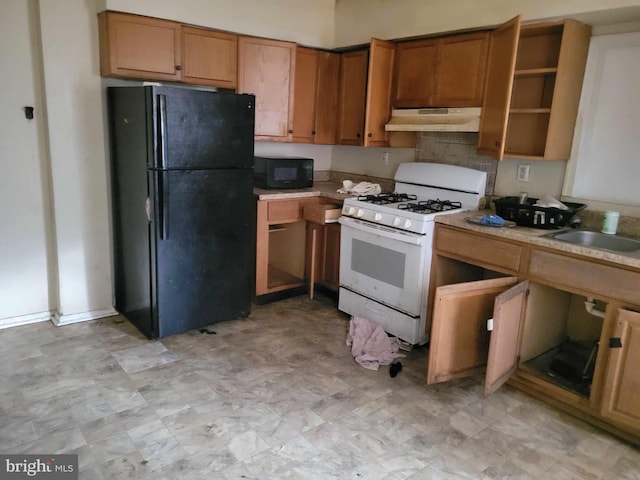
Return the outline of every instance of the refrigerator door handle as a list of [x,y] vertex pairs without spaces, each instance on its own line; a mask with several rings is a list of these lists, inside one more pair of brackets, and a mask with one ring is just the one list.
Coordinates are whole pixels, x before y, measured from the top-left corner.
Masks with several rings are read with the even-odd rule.
[[149,223],[153,222],[152,221],[152,203],[150,197],[147,197],[145,201],[145,210],[148,222]]
[[156,189],[158,201],[158,219],[160,223],[159,227],[160,239],[164,240],[168,239],[168,189],[165,183],[165,172],[159,171],[156,176]]
[[165,168],[166,152],[166,141],[167,125],[166,120],[167,116],[166,103],[166,95],[162,94],[157,95],[158,101],[157,132],[158,130],[157,161],[156,168],[163,169]]

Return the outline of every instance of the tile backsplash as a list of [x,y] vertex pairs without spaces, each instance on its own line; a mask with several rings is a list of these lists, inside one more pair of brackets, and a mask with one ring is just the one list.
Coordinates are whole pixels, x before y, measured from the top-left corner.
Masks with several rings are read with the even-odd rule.
[[416,160],[420,162],[442,163],[471,168],[487,172],[486,196],[490,196],[494,194],[498,163],[496,159],[476,154],[478,134],[470,132],[418,132],[416,139]]

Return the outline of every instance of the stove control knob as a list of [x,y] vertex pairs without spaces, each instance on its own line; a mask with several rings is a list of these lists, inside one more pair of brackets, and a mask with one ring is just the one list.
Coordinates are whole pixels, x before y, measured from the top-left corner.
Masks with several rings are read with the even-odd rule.
[[393,226],[398,227],[401,225],[402,221],[400,218],[396,217],[395,217],[393,221]]
[[412,223],[410,220],[405,220],[404,224],[404,228],[407,229],[409,229],[411,227]]
[[365,213],[366,212],[362,209],[358,209],[357,214],[356,212],[356,217],[360,218],[364,217]]
[[375,221],[381,221],[382,219],[382,214],[380,213],[375,213],[374,218]]
[[346,212],[347,215],[352,216],[355,214],[355,208],[353,207],[348,207],[348,210]]

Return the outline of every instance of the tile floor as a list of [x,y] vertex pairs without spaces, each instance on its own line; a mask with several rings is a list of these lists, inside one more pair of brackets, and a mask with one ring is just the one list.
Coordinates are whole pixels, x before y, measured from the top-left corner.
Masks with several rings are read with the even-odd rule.
[[332,300],[321,295],[311,302],[304,296],[256,307],[248,319],[213,325],[216,336],[195,331],[149,342],[122,316],[57,328],[48,322],[2,330],[0,334],[0,453],[77,453],[83,480],[111,479],[438,479],[461,478],[486,479],[640,479],[640,450],[507,386],[488,398],[482,396],[481,378],[464,379],[428,388],[424,383],[428,349],[416,348],[402,360],[404,369],[393,379],[387,366],[373,372],[356,365],[344,340],[349,318],[337,311]]

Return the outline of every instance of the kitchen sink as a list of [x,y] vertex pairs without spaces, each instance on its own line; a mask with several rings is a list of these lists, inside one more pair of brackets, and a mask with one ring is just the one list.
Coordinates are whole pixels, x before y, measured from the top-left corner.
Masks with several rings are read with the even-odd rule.
[[554,232],[543,236],[574,244],[584,246],[622,253],[631,253],[640,252],[640,240],[615,235],[607,234],[595,231],[576,230]]

